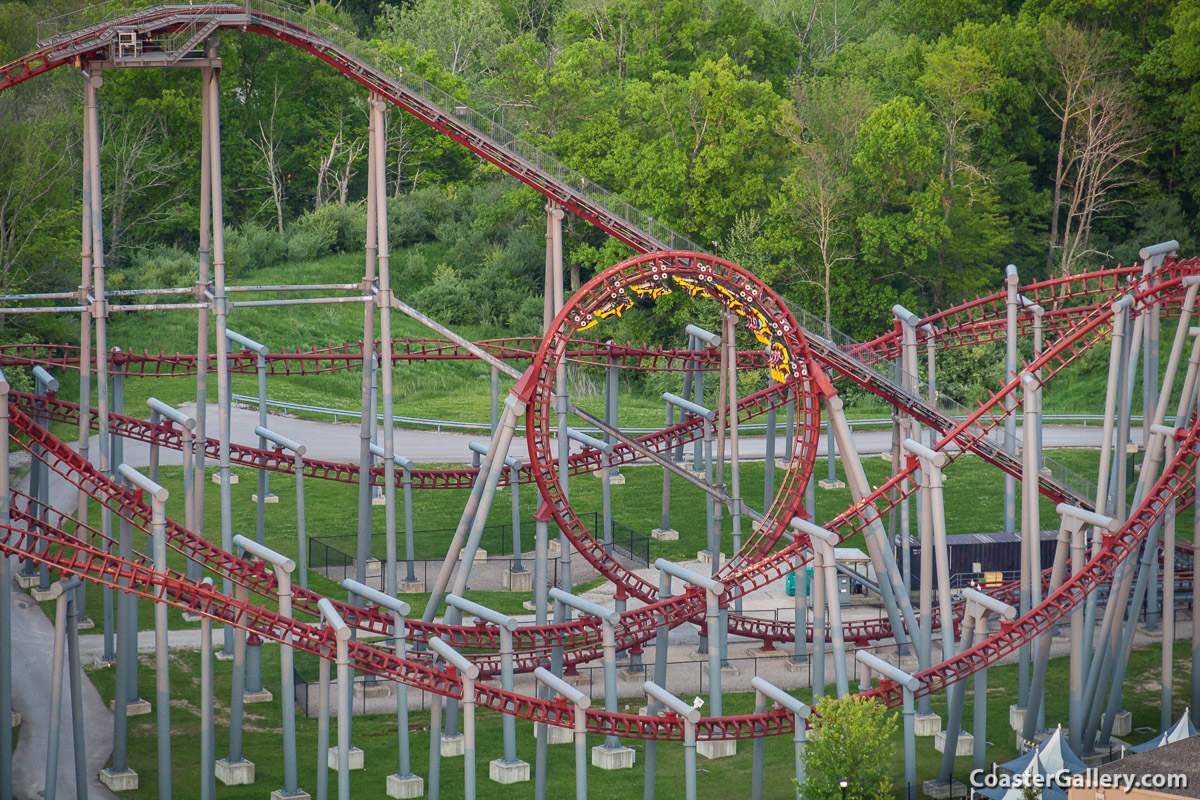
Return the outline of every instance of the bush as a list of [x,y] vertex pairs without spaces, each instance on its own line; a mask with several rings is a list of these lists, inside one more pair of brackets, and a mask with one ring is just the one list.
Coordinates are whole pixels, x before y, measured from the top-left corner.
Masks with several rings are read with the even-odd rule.
[[[843,698],[822,700],[816,707],[817,717],[806,748],[805,759],[805,784],[799,787],[804,800],[882,800],[889,796],[892,788],[888,770],[892,751],[890,738],[897,728],[896,715],[874,699],[849,696]],[[837,783],[843,779],[849,781],[845,791]]]
[[226,229],[225,251],[227,271],[231,274],[240,274],[273,266],[284,261],[288,254],[288,249],[283,237],[274,230],[268,229],[255,223],[248,222],[238,231]]
[[414,200],[412,195],[389,198],[387,202],[388,210],[388,235],[389,245],[394,249],[405,247],[431,240],[434,233],[434,226],[419,203]]
[[333,252],[339,253],[362,249],[365,245],[366,214],[364,205],[342,206],[335,204],[327,204],[300,217],[294,225],[288,243],[288,255],[293,260],[309,260]]
[[290,261],[302,261],[311,260],[330,252],[333,243],[333,239],[328,232],[317,226],[297,228],[288,240],[288,256]]
[[[195,284],[198,266],[198,258],[196,254],[170,247],[158,246],[134,252],[129,265],[124,271],[124,280],[120,281],[122,288],[141,289],[184,286]],[[149,296],[135,297],[135,303],[153,303],[162,299]]]

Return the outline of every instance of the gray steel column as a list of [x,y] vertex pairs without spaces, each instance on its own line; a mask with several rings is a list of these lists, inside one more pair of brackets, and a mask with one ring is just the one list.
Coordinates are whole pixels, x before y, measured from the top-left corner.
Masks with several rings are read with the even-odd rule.
[[696,773],[696,748],[695,727],[700,718],[700,712],[663,688],[655,682],[648,681],[643,684],[643,689],[648,697],[655,699],[668,710],[680,716],[684,723],[684,753],[685,763],[684,772],[685,800],[697,800]]
[[522,561],[523,550],[521,524],[521,514],[519,490],[521,464],[514,459],[510,465],[506,457],[506,463],[509,467],[513,551],[513,560],[510,566],[510,572],[518,573],[526,571]]
[[322,657],[319,662],[317,755],[317,783],[316,796],[317,800],[327,800],[328,796],[329,721],[330,691],[330,662],[328,658]]
[[[756,706],[765,706],[765,698],[769,698],[779,705],[793,713],[794,721],[794,747],[793,762],[795,770],[796,791],[795,795],[797,799],[801,796],[803,786],[805,782],[805,772],[804,753],[806,741],[806,720],[812,710],[809,706],[759,676],[754,676],[750,682],[756,693]],[[758,746],[763,739],[755,738],[757,763],[754,777],[761,787],[761,756]]]
[[[1023,395],[1022,452],[1022,500],[1021,529],[1022,553],[1028,563],[1022,565],[1022,575],[1028,576],[1022,601],[1022,614],[1041,603],[1042,587],[1041,543],[1039,480],[1039,462],[1036,437],[1037,401],[1038,382],[1031,374],[1024,373],[1019,377]],[[1045,715],[1042,701],[1031,694],[1031,688],[1027,682],[1024,696],[1027,726],[1035,723]],[[1033,659],[1037,653],[1031,645],[1026,645],[1026,654]],[[1027,681],[1029,666],[1023,661]]]
[[464,780],[466,800],[476,800],[475,772],[475,723],[474,719],[475,699],[475,680],[479,674],[479,668],[464,657],[454,648],[447,644],[441,638],[433,637],[428,640],[428,646],[434,653],[442,658],[457,671],[462,681],[464,728]]
[[[208,86],[212,79],[211,67],[201,67],[202,87],[199,222],[197,280],[195,286],[195,300],[204,305],[197,311],[197,355],[194,451],[194,484],[193,501],[196,512],[194,533],[204,539],[205,521],[205,509],[204,498],[206,474],[205,470],[207,423],[207,377],[211,364],[209,357],[209,316],[211,307],[209,303],[211,268],[211,215],[212,201],[211,178],[211,124],[209,120],[212,110],[210,106]],[[216,55],[215,42],[211,41],[205,43],[205,55]]]
[[[247,761],[242,754],[243,718],[244,695],[245,691],[246,631],[239,628],[234,633],[230,722],[229,748],[228,755],[224,761],[231,765]],[[244,584],[236,584],[234,599],[239,602],[246,602],[248,598],[248,590]]]
[[[79,289],[80,311],[79,403],[77,448],[83,463],[91,463],[90,447],[91,425],[92,318],[91,311],[93,300],[91,289],[92,252],[90,171],[87,166],[89,162],[90,135],[86,130],[81,143],[84,168],[81,189],[81,276]],[[112,656],[112,588],[104,585],[101,589],[103,601],[104,660]],[[83,525],[87,525],[90,496],[81,485],[77,496],[76,517]],[[82,583],[78,591],[80,618],[86,620],[86,588]],[[108,516],[103,510],[97,526],[107,535],[111,536],[111,524],[110,517],[106,528],[104,518]],[[4,793],[3,767],[0,765],[0,800],[10,800]],[[0,592],[7,593],[8,581],[0,579]],[[5,709],[0,708],[0,717]]]
[[[352,632],[330,601],[323,597],[318,603],[322,618],[333,630],[336,646],[336,658],[338,689],[338,752],[337,756],[338,774],[338,800],[349,800],[349,752],[351,748],[349,719],[351,714],[351,700],[353,689],[349,685],[352,681],[348,650],[348,643]],[[328,759],[327,750],[319,754],[322,758]]]
[[[616,365],[619,361],[613,357],[610,352],[608,359],[610,366],[606,367],[606,392],[605,421],[613,427],[619,427],[619,369]],[[619,467],[610,464],[608,468],[609,475],[616,476],[620,474]],[[610,434],[605,434],[605,441],[611,446],[615,446],[615,440]],[[610,351],[615,344],[611,339],[606,342]]]
[[[814,553],[818,555],[815,569],[822,569],[826,604],[828,608],[837,697],[841,698],[849,693],[844,638],[837,581],[835,547],[838,540],[837,535],[799,518],[793,518],[790,524],[793,528],[809,537]],[[824,634],[820,638],[821,648],[816,661],[824,663]],[[816,609],[816,590],[814,586],[814,609]],[[814,628],[817,626],[814,612]],[[814,638],[818,635],[814,629]]]
[[[886,662],[864,649],[860,649],[855,652],[856,659],[884,678],[902,686],[904,696],[903,715],[904,719],[903,728],[906,798],[914,797],[916,790],[915,743],[915,730],[913,694],[921,684],[915,677]],[[947,748],[951,747],[948,741]]]
[[[368,115],[368,175],[363,294],[370,299],[364,303],[363,334],[361,347],[362,361],[361,390],[361,414],[359,430],[359,460],[357,520],[357,538],[355,552],[355,577],[357,582],[365,584],[367,563],[371,556],[372,510],[371,499],[370,471],[373,461],[370,451],[373,421],[378,413],[377,404],[373,402],[372,387],[374,374],[373,363],[375,356],[375,315],[378,301],[376,296],[380,288],[377,276],[378,233],[377,229],[379,188],[377,184],[379,170],[377,163],[380,157],[377,144],[377,114],[372,106]],[[358,603],[361,599],[355,598],[353,602]]]
[[[663,469],[663,478],[661,524],[657,531],[664,533],[670,530],[671,476],[671,470]],[[666,409],[665,430],[674,426],[674,412],[672,404],[668,402],[665,405]]]
[[[206,87],[205,102],[209,107],[208,127],[209,131],[212,231],[213,250],[212,261],[214,280],[211,300],[216,323],[216,363],[218,390],[220,495],[222,542],[222,549],[228,552],[232,550],[231,466],[230,461],[231,391],[227,329],[228,299],[226,293],[226,271],[225,267],[219,95],[220,67],[211,67],[210,80]],[[232,625],[224,625],[224,652],[228,654],[234,645]],[[223,592],[228,595],[233,593],[231,580],[223,577]],[[210,41],[209,56],[216,58],[216,45]]]
[[55,630],[53,651],[48,739],[47,743],[44,786],[43,797],[47,800],[55,800],[57,788],[63,677],[66,635],[68,594],[75,588],[78,576],[71,579],[56,581],[49,590],[56,599]]
[[[290,632],[280,646],[281,702],[283,738],[284,786],[280,793],[284,797],[302,794],[298,786],[295,717],[295,699],[291,637]],[[241,536],[234,538],[235,546],[272,566],[277,582],[280,616],[288,620],[292,619],[292,574],[297,566],[295,561],[273,550]]]
[[[605,712],[612,714],[617,713],[618,698],[617,694],[616,669],[615,625],[620,622],[620,615],[617,611],[606,609],[594,603],[574,596],[555,587],[550,589],[549,593],[551,598],[577,610],[582,614],[595,617],[602,623],[602,642],[605,694]],[[606,739],[603,747],[610,750],[622,748],[617,736],[609,735]]]
[[[1019,279],[1016,266],[1011,264],[1006,267],[1005,285],[1006,289],[1006,357],[1004,383],[1008,382],[1016,376],[1017,368],[1017,319],[1020,306],[1019,293]],[[1015,530],[1015,477],[1006,473],[1005,480],[1003,531],[1011,535]],[[1015,415],[1016,409],[1015,398],[1008,398],[1003,402],[1007,412],[1004,429],[1004,447],[1011,455],[1016,456],[1016,424]],[[1019,702],[1023,706],[1027,692],[1027,676],[1019,680],[1025,688],[1019,689]],[[1028,663],[1028,647],[1023,645],[1022,663]],[[1027,612],[1026,608],[1022,606],[1022,613]]]
[[440,793],[441,741],[442,723],[442,699],[440,694],[433,693],[431,702],[430,715],[430,741],[428,765],[428,796],[430,800],[438,800]]
[[[463,614],[470,614],[497,626],[500,633],[501,679],[501,688],[508,693],[514,691],[514,654],[512,634],[519,625],[515,618],[452,594],[446,597],[446,601],[448,605],[458,609]],[[498,762],[507,765],[522,763],[516,756],[515,717],[507,713],[502,715],[503,756]]]
[[491,384],[490,425],[491,435],[495,435],[499,419],[499,374],[497,369],[494,365],[490,370]]
[[[168,622],[167,617],[168,606],[164,603],[155,603],[155,655],[157,722],[157,755],[159,800],[171,800],[172,794],[169,664],[167,633]],[[154,569],[162,574],[167,572],[165,503],[169,496],[169,492],[126,464],[122,464],[117,468],[121,475],[135,487],[149,495],[152,504],[151,525],[154,553]]]
[[536,623],[539,627],[547,625],[547,593],[549,584],[548,569],[548,522],[543,513],[543,509],[548,509],[543,500],[543,504],[535,516],[535,550],[533,584]]
[[813,701],[825,697],[826,683],[825,668],[827,652],[827,625],[825,615],[825,607],[827,595],[825,588],[825,572],[823,568],[824,553],[817,550],[816,545],[810,542],[812,558],[812,575],[811,596],[813,622],[812,627],[812,657],[810,679]]
[[585,447],[590,447],[596,450],[601,454],[600,463],[600,475],[602,486],[602,508],[603,530],[602,542],[608,547],[611,556],[611,548],[613,544],[613,534],[611,504],[611,476],[609,472],[609,465],[612,457],[613,445],[606,441],[594,438],[572,428],[568,428],[567,433],[569,438],[579,443]]
[[[545,208],[548,214],[548,254],[547,267],[549,274],[547,281],[553,290],[553,316],[557,316],[563,309],[565,301],[563,274],[563,252],[562,223],[564,212],[557,201],[551,199]],[[556,370],[555,389],[559,481],[564,497],[569,497],[569,443],[567,430],[569,425],[569,398],[566,384],[565,361],[560,361]],[[559,536],[560,552],[559,581],[564,590],[570,592],[573,585],[571,570],[571,543],[565,532],[560,530]]]
[[[85,153],[87,160],[84,186],[88,189],[89,201],[85,208],[91,217],[87,228],[90,233],[91,271],[91,304],[89,315],[95,326],[95,347],[98,435],[98,468],[106,475],[111,475],[109,415],[109,360],[107,336],[108,305],[105,296],[106,283],[103,211],[101,192],[100,150],[101,144],[98,105],[98,90],[103,84],[102,72],[97,65],[86,63],[84,72],[85,104],[84,135],[88,143]],[[111,536],[111,513],[105,505],[101,513],[104,532]],[[106,655],[111,655],[112,623],[106,614]],[[80,424],[90,431],[90,419],[81,406]],[[113,595],[110,589],[105,597],[111,605]],[[87,442],[89,433],[81,437],[81,442]],[[87,371],[81,363],[81,374]],[[81,393],[85,384],[81,377]]]
[[[792,664],[803,664],[807,658],[807,604],[806,599],[808,592],[807,567],[798,548],[793,556],[793,604],[794,610],[793,621],[794,627]],[[816,623],[814,619],[814,643],[816,638]]]
[[533,672],[537,681],[575,705],[574,716],[576,800],[587,800],[586,717],[585,712],[590,706],[590,698],[543,667],[539,667]]
[[[726,315],[724,343],[727,352],[726,361],[728,372],[730,447],[731,476],[730,485],[730,501],[733,526],[731,559],[739,559],[741,552],[742,534],[741,530],[742,510],[742,499],[740,481],[740,461],[738,408],[739,400],[737,381],[736,317],[731,313]],[[723,624],[722,655],[723,663],[727,663],[727,619]],[[743,607],[740,593],[733,601],[733,612],[740,614]],[[764,505],[764,511],[769,509],[769,505]],[[723,612],[728,615],[728,608]]]
[[[30,468],[31,495],[36,501],[36,505],[33,509],[36,517],[43,522],[48,518],[49,498],[49,466],[39,458],[45,450],[39,445],[34,444],[32,450],[34,457]],[[52,399],[56,396],[60,382],[41,366],[35,366],[32,370],[35,392],[40,398]],[[39,591],[48,591],[50,586],[48,565],[43,562],[36,567],[40,576]],[[33,413],[34,420],[43,430],[50,431],[50,422],[48,416],[43,410]],[[45,552],[49,544],[48,540],[31,538],[37,552]]]
[[[669,635],[668,621],[665,613],[659,613],[655,636],[655,649],[654,682],[660,686],[666,685],[667,677],[667,663],[669,647],[668,639]],[[654,800],[656,768],[657,740],[648,738],[645,745],[645,768],[643,800]],[[662,602],[671,598],[671,575],[660,569],[658,601]],[[655,715],[662,708],[654,698],[649,697],[646,714]]]
[[[1163,605],[1160,692],[1160,730],[1166,731],[1172,722],[1173,710],[1173,647],[1175,635],[1174,581],[1175,577],[1176,531],[1176,500],[1173,496],[1165,513],[1164,526],[1163,566],[1162,579]],[[1167,441],[1166,463],[1170,463],[1176,457],[1177,444],[1173,438]]]
[[[0,721],[12,716],[12,632],[11,597],[12,593],[10,555],[0,553]],[[13,770],[12,761],[13,743],[11,726],[0,725],[0,800],[13,800]],[[9,526],[11,522],[11,478],[7,458],[0,458],[0,525]],[[10,385],[4,373],[0,370],[0,442],[9,442],[9,397]]]
[[721,685],[721,669],[718,648],[714,645],[720,638],[719,621],[719,598],[726,592],[724,584],[679,566],[660,557],[655,562],[656,568],[691,585],[704,589],[706,593],[706,619],[708,636],[711,645],[708,654],[710,702],[710,716],[719,718],[722,714]]
[[[215,751],[212,617],[203,614],[200,619],[201,629],[200,698],[200,771],[200,788],[201,800],[215,800]],[[204,577],[199,582],[201,589],[211,590],[213,583],[211,577]]]
[[[911,641],[911,636],[918,628],[909,596],[905,594],[901,575],[880,521],[877,515],[866,524],[865,540],[879,583],[881,595],[897,642],[898,651],[903,654]],[[844,415],[842,399],[835,395],[826,398],[827,411],[842,453],[843,465],[852,497],[856,503],[862,502],[872,491],[854,444],[851,431]]]

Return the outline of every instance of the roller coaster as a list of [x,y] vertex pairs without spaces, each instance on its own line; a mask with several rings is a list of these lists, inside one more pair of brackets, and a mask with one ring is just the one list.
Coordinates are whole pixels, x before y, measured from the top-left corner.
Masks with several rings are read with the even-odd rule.
[[[290,649],[469,707],[608,737],[712,744],[803,733],[796,707],[763,703],[756,714],[722,715],[716,678],[711,715],[692,714],[652,695],[649,713],[618,713],[612,696],[601,710],[571,696],[560,680],[577,667],[649,645],[679,625],[695,625],[707,636],[711,675],[719,674],[720,641],[729,634],[821,653],[832,642],[835,669],[842,646],[893,642],[925,654],[911,676],[876,668],[879,684],[864,694],[912,715],[912,701],[949,691],[952,722],[967,679],[1015,654],[1033,674],[1030,710],[1039,704],[1048,632],[1063,623],[1085,634],[1098,654],[1072,655],[1072,744],[1088,752],[1109,735],[1112,719],[1092,719],[1117,697],[1140,596],[1157,591],[1158,531],[1193,499],[1200,433],[1195,399],[1200,350],[1182,358],[1195,313],[1200,258],[1178,259],[1173,243],[1143,250],[1142,263],[1020,285],[1014,269],[1002,290],[920,319],[898,308],[896,327],[868,342],[851,342],[790,304],[754,275],[693,245],[511,134],[311,14],[262,1],[163,6],[131,11],[109,3],[49,22],[38,51],[0,68],[0,91],[62,66],[80,70],[86,85],[83,272],[80,293],[4,297],[0,313],[80,313],[81,345],[17,344],[0,347],[0,367],[79,371],[80,404],[43,392],[5,391],[8,436],[54,479],[77,487],[84,508],[73,517],[4,482],[0,552],[209,620]],[[361,284],[312,287],[226,287],[221,245],[218,33],[264,35],[306,51],[365,88],[373,100],[366,278]],[[270,560],[232,544],[227,523],[218,547],[197,514],[188,525],[161,516],[151,487],[123,478],[107,458],[106,436],[182,452],[199,467],[192,494],[202,496],[205,460],[218,463],[224,517],[233,466],[356,485],[384,493],[393,539],[397,490],[461,489],[474,492],[425,618],[403,621],[385,604],[340,601],[285,582]],[[386,214],[378,213],[384,104],[395,105],[547,197],[547,310],[543,337],[468,342],[393,296],[387,278]],[[206,83],[200,275],[190,303],[122,306],[105,290],[95,114],[104,71],[132,67],[199,67]],[[384,458],[343,462],[298,457],[296,448],[232,442],[228,429],[230,374],[304,376],[337,371],[364,373],[364,407],[371,356],[386,366],[473,358],[514,382],[481,467],[398,469],[392,439],[390,369],[383,369]],[[932,543],[941,517],[935,475],[966,453],[1022,483],[1027,516],[1041,496],[1061,505],[1064,523],[1054,567],[1024,556],[1021,579],[990,588],[987,601],[970,593],[927,595],[916,608],[882,521],[909,501],[927,508]],[[539,530],[558,528],[564,553],[576,552],[639,607],[570,618],[561,597],[551,622],[542,586],[537,624],[461,623],[461,613],[432,618],[461,554],[469,564],[477,519],[485,518],[496,489],[511,482],[537,484]],[[675,594],[628,569],[574,508],[566,492],[566,476],[600,473],[634,462],[652,462],[698,486],[730,515],[754,517],[754,528],[723,565],[714,553],[714,574]],[[1024,405],[1028,431],[1044,385],[1098,346],[1113,350],[1100,477],[1096,484],[1050,468],[1012,441],[1016,411]],[[571,403],[563,379],[566,367],[717,374],[732,393],[708,416],[694,409],[658,431],[637,437]],[[821,556],[825,533],[838,542],[863,533],[888,614],[868,621],[813,618],[798,624],[738,613],[739,599],[808,565],[833,566]],[[351,292],[366,310],[363,342],[268,353],[229,351],[230,291]],[[697,442],[736,440],[738,424],[768,414],[772,439],[778,409],[794,415],[789,466],[770,506],[754,516],[732,486],[687,472],[672,455]],[[1037,336],[1033,359],[1010,364],[1006,383],[974,411],[952,407],[918,379],[916,347],[936,353],[959,347]],[[701,298],[720,309],[725,334],[678,349],[601,341],[605,320],[674,291]],[[218,375],[219,436],[206,436],[199,407],[195,431],[171,418],[142,419],[108,410],[107,387],[114,369],[129,379],[195,376],[202,404],[207,374]],[[1177,323],[1167,368],[1146,421],[1146,456],[1130,510],[1112,464],[1124,440],[1139,343],[1148,346],[1163,318]],[[110,312],[158,308],[198,310],[200,355],[123,352],[107,347],[104,322]],[[838,388],[853,384],[893,407],[902,439],[889,481],[870,487],[844,422]],[[561,220],[565,211],[585,219],[638,253],[600,273],[567,299],[562,288]],[[813,534],[810,491],[823,419],[840,450],[855,503]],[[88,502],[162,543],[164,552],[146,556],[85,517]],[[101,435],[99,463],[48,431],[52,422]],[[1191,587],[1191,574],[1174,574],[1175,555],[1192,549],[1173,540],[1162,557],[1164,604],[1177,583]],[[394,310],[430,325],[434,338],[393,339],[389,320]],[[727,377],[742,369],[768,370],[769,386],[737,398]],[[608,444],[591,438],[573,452],[567,443],[571,416],[601,429]],[[528,457],[509,471],[502,461],[522,416]],[[513,673],[534,673],[561,696],[515,691]],[[369,636],[404,638],[406,647],[344,639],[343,626]],[[188,559],[186,573],[165,567],[166,548]],[[1070,518],[1085,519],[1090,541],[1072,540]],[[217,319],[217,354],[207,353],[209,316]],[[940,630],[942,660],[931,661],[930,638]],[[12,706],[10,676],[0,682],[0,702]],[[395,554],[391,554],[387,593],[396,598]],[[11,797],[11,761],[0,792]],[[101,400],[91,408],[92,375]],[[475,681],[505,675],[500,686]]]

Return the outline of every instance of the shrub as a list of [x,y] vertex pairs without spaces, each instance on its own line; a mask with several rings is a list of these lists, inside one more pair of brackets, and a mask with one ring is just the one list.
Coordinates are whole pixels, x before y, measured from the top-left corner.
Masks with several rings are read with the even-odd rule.
[[247,222],[240,230],[226,229],[225,249],[227,270],[232,274],[239,274],[272,266],[284,261],[289,252],[283,237],[277,232],[252,222]]

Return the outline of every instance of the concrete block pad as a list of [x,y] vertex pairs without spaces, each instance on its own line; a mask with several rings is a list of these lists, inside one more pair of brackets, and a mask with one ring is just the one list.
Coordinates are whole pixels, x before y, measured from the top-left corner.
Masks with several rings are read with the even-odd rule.
[[515,572],[511,570],[505,570],[502,574],[502,585],[506,590],[516,592],[528,592],[532,591],[533,574],[531,570],[524,570],[519,572]]
[[106,786],[109,790],[115,792],[134,791],[139,788],[139,775],[133,770],[128,768],[122,771],[115,772],[108,768],[104,768],[98,775],[100,782]]
[[[708,550],[697,551],[697,561],[704,564],[712,564],[712,555]],[[726,554],[722,553],[719,554],[720,563],[723,564],[727,562]]]
[[626,476],[620,473],[610,475],[610,486],[626,485]]
[[[264,499],[264,504],[277,504],[279,501],[279,496],[273,493],[268,493]],[[252,493],[252,501],[256,503],[258,502],[258,493]]]
[[[140,716],[150,714],[152,710],[152,706],[149,701],[138,698],[128,702],[126,712],[127,717]],[[115,710],[115,700],[109,703],[109,708]]]
[[529,781],[531,776],[529,763],[518,759],[512,762],[505,762],[501,759],[495,759],[489,762],[489,778],[494,782],[504,785]]
[[379,496],[372,496],[371,501],[371,506],[381,507],[386,505],[386,497],[381,495]]
[[935,800],[946,800],[952,797],[967,797],[971,790],[961,782],[953,781],[943,782],[939,780],[928,780],[923,783],[923,794]]
[[38,574],[26,575],[18,573],[16,579],[19,587],[23,589],[31,589],[40,584],[40,578]]
[[605,770],[631,769],[634,765],[636,760],[636,753],[632,748],[624,747],[609,748],[602,745],[592,747],[591,756],[592,766]]
[[1009,712],[1009,723],[1012,730],[1019,732],[1023,730],[1026,711],[1025,707],[1015,705],[1010,705]]
[[21,725],[21,715],[17,712],[13,711],[15,712],[11,712],[11,727],[15,728]]
[[[216,472],[211,475],[211,480],[214,484],[221,485],[221,476],[219,472]],[[235,485],[239,483],[239,476],[235,473],[231,473],[230,478],[230,485]]]
[[81,631],[86,630],[93,630],[96,626],[95,621],[90,618],[85,617],[77,621],[77,630]]
[[832,480],[826,479],[822,479],[818,481],[818,487],[822,489],[842,489],[846,487],[845,482],[837,479]]
[[[958,736],[957,745],[955,751],[955,756],[964,756],[973,754],[973,735],[963,732]],[[944,731],[940,731],[934,735],[934,746],[936,751],[940,753],[945,753],[947,733]]]
[[424,796],[424,780],[421,776],[413,775],[403,777],[395,774],[386,776],[386,792],[388,797],[403,800]]
[[[547,742],[551,745],[572,743],[574,741],[572,729],[558,726],[548,726]],[[544,723],[534,722],[534,735],[536,736],[539,729]]]
[[243,704],[255,704],[271,702],[274,698],[270,690],[262,689],[257,691],[244,691],[243,696]]
[[791,462],[781,459],[776,459],[775,464],[776,468],[785,470],[789,468]]
[[939,715],[931,713],[929,714],[914,714],[914,720],[915,736],[935,736],[941,732],[941,719]]
[[810,669],[810,664],[808,660],[798,662],[790,657],[784,662],[785,669],[791,673],[809,673]]
[[31,595],[34,600],[39,603],[54,600],[56,596],[49,590],[41,590],[37,588],[32,588]]
[[194,612],[186,611],[181,614],[183,621],[191,623],[201,621],[202,615]]
[[658,541],[677,541],[679,537],[679,534],[677,530],[669,528],[656,528],[651,531],[651,537]]
[[420,593],[426,591],[423,582],[419,581],[400,581],[397,586],[397,590],[399,594],[405,594]]
[[[352,771],[364,769],[364,755],[362,749],[351,745],[348,752],[348,768]],[[330,770],[337,770],[339,766],[337,747],[329,747],[327,755],[327,765]]]
[[440,740],[440,752],[442,758],[460,757],[464,755],[465,751],[465,736],[461,733],[453,736],[449,736],[442,734]]
[[757,658],[790,657],[793,653],[780,647],[776,647],[769,650],[762,648],[753,648],[749,650],[749,654]]
[[568,684],[577,688],[582,687],[589,687],[591,684],[591,678],[590,673],[563,674],[563,680]]
[[271,792],[270,796],[270,800],[311,800],[311,795],[301,790],[294,793],[287,793],[282,789],[278,789]]
[[370,558],[366,561],[365,570],[365,575],[368,577],[378,576],[382,574],[382,563],[379,559]]
[[247,760],[243,760],[231,763],[226,757],[215,762],[215,774],[218,781],[227,786],[244,785],[252,785],[255,781],[255,764]]
[[697,753],[705,758],[712,760],[720,758],[731,757],[737,754],[737,740],[706,740],[697,742]]
[[1124,710],[1120,710],[1116,714],[1111,732],[1113,736],[1126,736],[1130,734],[1132,730],[1132,716],[1130,711]]
[[561,544],[558,538],[555,537],[548,540],[547,545],[547,553],[549,557],[557,557],[561,555]]

